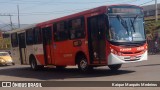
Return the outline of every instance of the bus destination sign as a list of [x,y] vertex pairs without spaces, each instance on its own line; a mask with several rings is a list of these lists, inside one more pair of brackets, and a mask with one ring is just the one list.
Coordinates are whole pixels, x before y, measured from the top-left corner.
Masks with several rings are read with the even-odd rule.
[[130,13],[141,14],[141,9],[135,8],[121,8],[115,7],[117,8],[113,8],[109,9],[112,10],[109,12],[114,13]]

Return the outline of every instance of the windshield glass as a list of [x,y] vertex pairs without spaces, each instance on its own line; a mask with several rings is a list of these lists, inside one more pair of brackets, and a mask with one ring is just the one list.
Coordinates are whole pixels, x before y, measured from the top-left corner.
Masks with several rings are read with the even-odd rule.
[[141,16],[135,15],[131,17],[132,16],[123,16],[119,15],[115,15],[113,16],[109,16],[109,23],[110,23],[109,27],[109,31],[110,41],[120,42],[137,41],[144,41],[145,39],[144,25],[143,18]]

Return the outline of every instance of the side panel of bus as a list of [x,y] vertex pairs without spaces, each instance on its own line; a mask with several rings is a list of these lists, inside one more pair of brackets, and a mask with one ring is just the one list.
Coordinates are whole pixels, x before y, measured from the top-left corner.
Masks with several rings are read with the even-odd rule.
[[37,63],[37,65],[45,65],[44,58],[43,47],[42,40],[41,29],[39,28],[34,28],[26,30],[26,60],[28,65],[29,63],[29,59],[30,61],[31,56],[35,56],[34,57]]
[[16,64],[21,64],[19,51],[19,47],[12,47],[11,52],[12,59],[13,59]]
[[60,22],[54,23],[53,27],[54,26],[53,32],[54,30],[54,40],[53,44],[54,54],[53,56],[55,60],[55,64],[56,66],[60,66],[73,65],[75,61],[74,61],[73,57],[74,59],[73,50],[73,41],[71,40],[69,40],[69,34],[67,30],[67,25],[66,21],[62,21]]

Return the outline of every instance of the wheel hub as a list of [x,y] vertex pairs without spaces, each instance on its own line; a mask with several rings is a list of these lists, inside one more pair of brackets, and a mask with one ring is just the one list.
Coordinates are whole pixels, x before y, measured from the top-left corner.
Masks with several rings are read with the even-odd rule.
[[81,68],[84,69],[87,67],[87,62],[84,60],[83,59],[80,63]]
[[35,64],[32,60],[32,64],[31,65],[33,69],[35,68]]

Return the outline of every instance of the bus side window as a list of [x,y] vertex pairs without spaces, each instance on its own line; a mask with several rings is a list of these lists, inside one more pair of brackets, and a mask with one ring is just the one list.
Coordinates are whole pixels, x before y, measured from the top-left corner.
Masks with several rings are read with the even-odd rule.
[[35,44],[41,44],[42,42],[42,36],[41,29],[39,28],[35,28],[34,32]]
[[67,26],[69,26],[70,38],[71,39],[75,39],[84,38],[85,34],[84,29],[84,18],[75,18],[77,19],[73,19],[69,21],[69,25]]
[[59,22],[53,25],[54,29],[54,40],[57,41],[61,41],[68,40],[69,37],[67,27],[67,22],[63,21],[64,22]]
[[34,34],[33,29],[28,29],[26,32],[26,39],[27,45],[33,45],[34,41]]
[[17,33],[12,33],[11,36],[11,41],[12,47],[17,47],[18,45],[18,40]]

